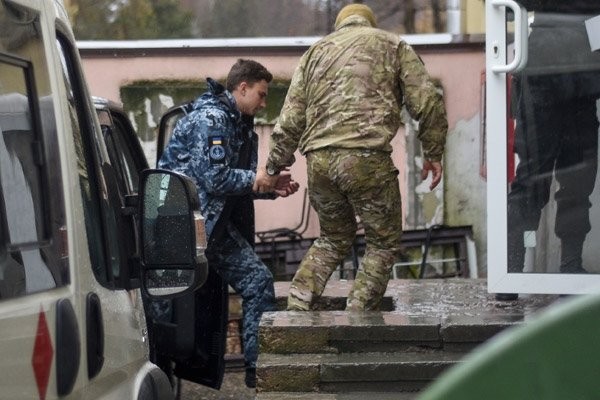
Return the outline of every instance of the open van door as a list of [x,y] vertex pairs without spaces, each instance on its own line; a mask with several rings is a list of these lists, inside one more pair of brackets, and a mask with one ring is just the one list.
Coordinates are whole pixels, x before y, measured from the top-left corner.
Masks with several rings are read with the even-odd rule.
[[[140,213],[142,223],[141,234],[141,278],[143,291],[146,296],[146,312],[149,322],[150,344],[156,361],[169,375],[215,388],[220,388],[224,370],[224,357],[227,311],[213,308],[215,304],[220,305],[224,303],[222,281],[218,275],[209,271],[205,256],[206,242],[204,231],[204,221],[200,214],[197,190],[192,180],[172,171],[148,170],[142,174]],[[197,207],[192,212],[186,206],[186,197],[197,199]],[[194,268],[199,263],[207,266],[201,277]],[[185,241],[188,237],[195,237],[197,242]],[[183,294],[187,287],[198,288]],[[179,185],[178,180],[186,185]]]
[[[224,358],[228,316],[228,305],[227,286],[216,273],[209,273],[204,284],[193,292],[168,299],[144,295],[144,303],[149,334],[151,359],[169,375],[173,384],[177,383],[176,378],[187,380],[214,388],[220,388],[224,372]],[[115,103],[96,97],[94,103],[99,117],[111,162],[119,172],[118,179],[124,210],[129,206],[132,198],[137,198],[139,177],[148,166],[137,136],[134,129],[125,112]],[[136,237],[142,234],[134,227]],[[142,249],[138,249],[136,257],[140,256]]]
[[[597,244],[600,237],[600,184],[597,174],[600,82],[600,2],[585,0],[560,1],[556,0],[486,0],[486,107],[488,186],[488,290],[493,293],[513,293],[583,294],[597,291],[600,284],[600,248]],[[507,143],[514,143],[514,148],[508,148]]]
[[[157,351],[158,355],[175,361],[174,375],[180,378],[218,389],[221,385],[225,366],[224,358],[228,319],[228,285],[217,273],[209,269],[209,276],[206,284],[194,293],[174,300],[172,306],[171,320],[165,323],[159,319],[155,319],[152,325],[153,334],[158,338],[157,343],[168,342],[168,337],[175,337],[174,346],[163,345]],[[157,164],[169,140],[178,121],[192,110],[193,102],[170,108],[163,116],[160,122],[157,143]],[[194,358],[186,358],[187,349],[194,349]],[[195,344],[190,341],[191,337],[195,337]]]

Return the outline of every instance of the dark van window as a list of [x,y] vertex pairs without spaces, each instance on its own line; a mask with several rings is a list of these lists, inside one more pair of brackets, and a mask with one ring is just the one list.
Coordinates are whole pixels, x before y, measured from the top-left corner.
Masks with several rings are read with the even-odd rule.
[[122,268],[127,268],[126,255],[127,246],[120,236],[120,205],[116,183],[116,173],[110,162],[101,133],[93,122],[95,114],[83,83],[83,74],[75,61],[77,52],[61,34],[57,32],[57,48],[61,57],[64,81],[68,96],[69,112],[77,159],[77,168],[82,197],[86,230],[92,269],[97,280],[107,288],[119,288],[121,283]]
[[126,194],[134,194],[138,192],[139,170],[146,168],[148,167],[135,157],[144,155],[132,148],[133,144],[128,142],[127,138],[138,140],[136,135],[132,138],[131,133],[119,118],[111,118],[112,125],[108,126],[103,126],[104,132],[104,138],[111,162],[117,173],[119,180],[119,188],[121,193]]

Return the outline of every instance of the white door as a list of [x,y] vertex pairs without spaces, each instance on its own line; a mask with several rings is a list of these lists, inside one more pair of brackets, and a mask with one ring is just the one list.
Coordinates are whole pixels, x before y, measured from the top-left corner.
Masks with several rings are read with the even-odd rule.
[[600,1],[580,0],[569,1],[493,0],[486,2],[486,43],[488,203],[488,290],[493,293],[552,293],[573,294],[594,292],[600,288],[600,186],[597,181],[598,149],[598,99],[600,95],[600,54],[595,45],[600,39],[600,26],[592,18],[600,14]]

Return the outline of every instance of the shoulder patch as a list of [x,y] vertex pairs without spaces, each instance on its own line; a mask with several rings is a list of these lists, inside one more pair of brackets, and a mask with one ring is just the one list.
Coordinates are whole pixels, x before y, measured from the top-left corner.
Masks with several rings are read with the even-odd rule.
[[209,156],[212,164],[219,164],[224,162],[225,157],[226,153],[224,145],[224,138],[221,136],[210,136],[209,139]]

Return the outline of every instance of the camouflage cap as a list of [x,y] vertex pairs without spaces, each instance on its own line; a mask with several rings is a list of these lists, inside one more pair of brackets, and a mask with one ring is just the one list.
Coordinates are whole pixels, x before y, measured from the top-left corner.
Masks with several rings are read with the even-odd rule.
[[362,4],[351,4],[342,8],[338,14],[335,23],[335,28],[336,30],[344,20],[350,16],[354,15],[358,15],[363,17],[368,20],[372,27],[376,27],[377,25],[376,19],[371,8],[366,5]]

